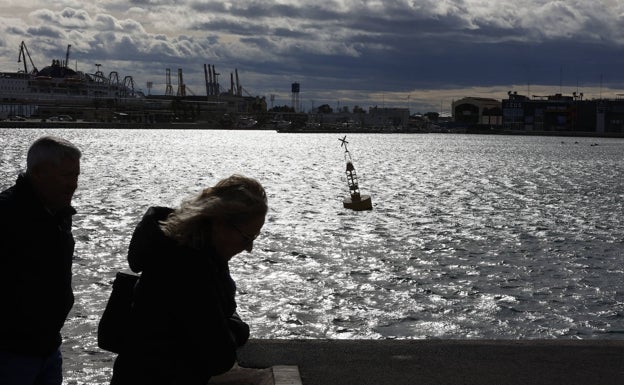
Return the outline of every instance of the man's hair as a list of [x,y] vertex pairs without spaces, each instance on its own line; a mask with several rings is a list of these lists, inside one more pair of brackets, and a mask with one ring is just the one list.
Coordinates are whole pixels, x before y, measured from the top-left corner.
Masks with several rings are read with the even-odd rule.
[[254,179],[235,174],[218,182],[215,186],[207,188],[197,195],[185,201],[165,220],[161,222],[160,227],[166,235],[176,240],[180,243],[198,249],[202,249],[208,246],[211,242],[208,234],[214,220],[218,219],[227,221],[234,224],[242,224],[253,218],[266,215],[268,208],[266,192],[260,183]]
[[26,173],[30,173],[36,167],[44,163],[59,163],[64,159],[79,160],[81,157],[81,151],[72,143],[64,139],[53,136],[43,136],[32,143],[28,151],[27,158],[27,168]]

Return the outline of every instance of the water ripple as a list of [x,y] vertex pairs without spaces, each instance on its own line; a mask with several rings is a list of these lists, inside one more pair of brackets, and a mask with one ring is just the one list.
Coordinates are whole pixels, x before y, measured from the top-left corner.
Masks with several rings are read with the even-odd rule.
[[76,204],[79,214],[75,216],[76,258],[74,263],[76,303],[63,332],[68,383],[108,383],[112,356],[96,347],[96,327],[116,271],[127,268],[126,253],[131,231],[149,205],[177,205],[184,197],[235,172],[257,177],[266,187],[271,205],[265,227],[252,252],[233,259],[231,268],[239,287],[238,300],[241,314],[251,324],[253,338],[553,338],[624,339],[624,192],[624,139],[577,138],[574,142],[563,138],[447,135],[352,135],[349,140],[363,193],[372,195],[374,211],[354,212],[342,209],[342,198],[347,195],[343,154],[336,135],[222,131],[0,130],[0,179],[4,188],[12,184],[24,163],[23,156],[28,143],[44,132],[58,133],[77,143],[85,153]]

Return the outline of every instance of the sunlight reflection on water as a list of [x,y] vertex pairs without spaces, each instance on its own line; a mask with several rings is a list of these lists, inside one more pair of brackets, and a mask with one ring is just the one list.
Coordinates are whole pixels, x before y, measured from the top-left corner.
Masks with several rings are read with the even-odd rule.
[[[96,348],[96,328],[116,271],[127,268],[125,256],[133,227],[149,205],[177,205],[183,198],[235,172],[258,178],[266,187],[271,207],[265,227],[252,252],[233,259],[232,270],[239,288],[238,301],[241,314],[251,325],[254,338],[624,338],[624,225],[621,218],[624,211],[624,139],[432,135],[349,135],[348,139],[363,193],[373,196],[373,212],[344,211],[341,201],[347,195],[343,154],[337,134],[281,134],[258,131],[166,131],[66,130],[58,133],[79,145],[84,153],[75,217],[76,257],[74,266],[76,303],[64,330],[67,383],[106,383],[112,366],[112,356]],[[12,185],[29,143],[45,131],[35,130],[0,130],[2,188]]]

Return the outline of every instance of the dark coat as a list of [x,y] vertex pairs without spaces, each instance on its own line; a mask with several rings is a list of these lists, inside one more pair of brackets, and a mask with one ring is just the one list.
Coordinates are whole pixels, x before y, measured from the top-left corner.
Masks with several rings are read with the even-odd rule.
[[220,264],[214,254],[209,251],[201,252],[181,245],[164,235],[159,226],[159,221],[163,220],[174,210],[162,207],[152,207],[147,212],[133,233],[129,248],[128,258],[131,270],[142,275],[135,288],[132,316],[131,335],[126,348],[119,354],[115,364],[112,384],[206,384],[211,376],[225,372],[235,364],[237,347],[245,343],[249,335],[249,327],[236,316],[235,285],[230,275],[227,264]]
[[20,175],[14,186],[0,193],[0,314],[0,350],[33,355],[49,355],[61,345],[60,331],[73,304],[74,298],[71,284],[74,241],[71,231],[72,219],[75,210],[70,207],[53,215],[46,209],[36,195],[31,183],[24,175]]

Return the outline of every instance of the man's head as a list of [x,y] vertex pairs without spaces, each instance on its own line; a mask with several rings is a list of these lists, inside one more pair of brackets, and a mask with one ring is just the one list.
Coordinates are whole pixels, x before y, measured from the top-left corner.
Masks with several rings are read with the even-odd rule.
[[55,211],[70,206],[73,195],[77,187],[77,183],[80,172],[80,165],[81,151],[74,145],[68,141],[57,137],[45,136],[36,140],[29,149],[27,157],[27,168],[26,173],[43,203],[48,209]]

